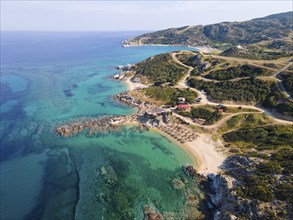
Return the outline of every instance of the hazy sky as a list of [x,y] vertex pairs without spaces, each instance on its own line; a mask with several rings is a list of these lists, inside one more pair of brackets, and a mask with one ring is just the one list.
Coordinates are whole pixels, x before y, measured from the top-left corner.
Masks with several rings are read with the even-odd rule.
[[91,31],[114,30],[153,30],[190,25],[215,23],[223,21],[240,21],[281,12],[286,12],[292,10],[292,1],[283,0],[275,1],[232,1],[166,1],[51,1],[25,1],[1,0],[1,30],[46,30],[53,31]]

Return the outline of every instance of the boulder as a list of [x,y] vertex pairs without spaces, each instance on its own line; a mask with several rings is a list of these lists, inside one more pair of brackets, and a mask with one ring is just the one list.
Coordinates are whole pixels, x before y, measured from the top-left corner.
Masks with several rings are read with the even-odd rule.
[[116,74],[112,77],[115,79],[119,79],[120,74],[119,76],[119,74]]

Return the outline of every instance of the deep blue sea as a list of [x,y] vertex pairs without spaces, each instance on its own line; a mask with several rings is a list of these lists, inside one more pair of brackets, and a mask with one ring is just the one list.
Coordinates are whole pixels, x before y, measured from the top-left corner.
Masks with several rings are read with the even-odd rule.
[[[110,115],[132,114],[135,110],[118,103],[112,99],[113,95],[126,90],[125,85],[110,78],[116,73],[115,66],[135,63],[153,55],[183,48],[177,47],[134,47],[124,48],[119,44],[122,40],[141,34],[136,32],[1,32],[1,109],[0,194],[0,220],[29,219],[143,219],[142,206],[151,203],[163,212],[177,212],[182,204],[182,193],[170,189],[170,178],[181,174],[181,164],[192,163],[192,158],[177,146],[157,133],[142,132],[132,127],[126,127],[114,133],[102,134],[91,137],[81,134],[72,138],[60,138],[54,134],[54,128],[60,123],[86,117],[98,117]],[[104,170],[107,175],[101,175]]]

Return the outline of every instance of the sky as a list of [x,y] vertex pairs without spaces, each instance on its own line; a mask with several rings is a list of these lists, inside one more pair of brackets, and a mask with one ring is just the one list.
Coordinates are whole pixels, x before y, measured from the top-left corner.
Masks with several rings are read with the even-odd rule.
[[194,0],[194,1],[108,1],[80,1],[74,0],[62,1],[50,0],[52,1],[33,0],[35,1],[11,0],[1,0],[1,31],[9,30],[20,31],[118,31],[141,30],[156,30],[189,25],[210,24],[225,21],[242,21],[265,16],[276,13],[292,11],[292,1],[283,0],[273,1],[247,1],[243,0],[211,1],[207,0],[203,1]]

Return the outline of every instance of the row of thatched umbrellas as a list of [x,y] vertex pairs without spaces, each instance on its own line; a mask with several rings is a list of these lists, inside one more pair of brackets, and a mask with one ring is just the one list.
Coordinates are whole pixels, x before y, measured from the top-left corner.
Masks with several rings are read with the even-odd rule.
[[196,137],[196,135],[190,130],[180,125],[176,124],[172,124],[172,125],[163,126],[159,127],[160,129],[171,136],[177,140],[181,143],[183,143],[193,141]]

